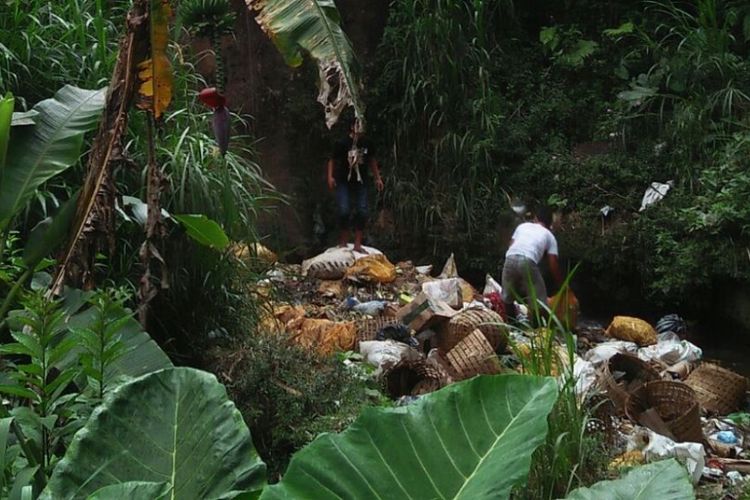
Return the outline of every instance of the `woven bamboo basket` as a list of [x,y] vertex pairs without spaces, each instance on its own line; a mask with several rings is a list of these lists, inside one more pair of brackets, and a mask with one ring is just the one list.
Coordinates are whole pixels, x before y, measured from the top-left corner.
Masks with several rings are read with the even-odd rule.
[[452,349],[447,353],[446,357],[452,368],[455,370],[456,376],[459,380],[467,379],[479,374],[495,374],[501,371],[500,363],[491,344],[480,330],[476,329],[464,338]]
[[423,359],[417,360],[403,360],[388,370],[384,376],[387,392],[393,399],[406,395],[417,395],[424,394],[435,391],[441,387],[441,375],[435,367],[429,364]]
[[500,315],[493,311],[484,309],[471,309],[462,312],[453,317],[443,329],[439,333],[438,345],[441,350],[447,352],[454,348],[458,343],[470,334],[477,329],[481,330],[492,347],[493,350],[499,352],[504,350],[507,343],[507,330],[501,325],[502,319]]
[[[608,396],[614,404],[617,411],[621,415],[624,411],[626,402],[629,394],[645,383],[651,381],[660,379],[659,373],[637,357],[632,355],[618,353],[611,358],[604,366],[600,380],[602,385]],[[613,373],[618,371],[625,372],[624,380],[619,381],[615,380]]]
[[375,318],[362,319],[357,321],[357,336],[358,342],[375,340],[377,334],[383,327],[397,324],[400,322],[395,318],[377,317]]
[[697,401],[695,393],[689,386],[680,382],[658,380],[649,382],[640,387],[628,397],[626,404],[626,415],[632,420],[637,423],[641,414],[650,408],[654,408],[678,442],[702,442],[704,438],[700,418],[700,407]]
[[719,415],[726,415],[741,408],[743,402],[746,396],[747,384],[746,378],[732,371],[711,363],[703,363],[688,376],[685,383],[695,391],[698,402],[708,412]]

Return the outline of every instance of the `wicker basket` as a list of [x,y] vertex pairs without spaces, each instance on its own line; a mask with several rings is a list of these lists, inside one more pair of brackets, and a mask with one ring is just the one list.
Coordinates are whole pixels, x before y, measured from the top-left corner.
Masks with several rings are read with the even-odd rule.
[[438,370],[423,359],[417,360],[405,360],[400,362],[387,371],[384,377],[387,391],[390,396],[394,399],[405,395],[420,395],[432,392],[442,387],[441,379],[441,375]]
[[501,372],[501,366],[492,346],[482,332],[478,329],[472,332],[458,343],[451,351],[447,353],[446,358],[455,372],[458,380],[467,379],[479,374],[495,374]]
[[700,417],[700,408],[694,391],[684,383],[659,380],[645,383],[628,397],[626,404],[626,415],[637,424],[642,413],[650,408],[654,408],[674,436],[677,442],[700,442],[704,440]]
[[375,340],[377,333],[384,327],[401,323],[395,318],[376,317],[374,318],[362,319],[357,321],[357,336],[358,342]]
[[484,309],[472,309],[461,312],[453,317],[445,327],[439,333],[438,346],[444,352],[448,352],[476,329],[481,330],[494,351],[500,352],[504,350],[507,343],[507,332],[504,326],[501,325],[502,319],[500,315],[493,311]]
[[[660,379],[659,373],[645,362],[633,355],[618,353],[611,358],[604,366],[600,380],[603,388],[606,392],[608,396],[614,404],[616,409],[619,414],[623,414],[628,396],[642,385],[647,382]],[[620,381],[616,381],[613,375],[615,371],[625,372],[624,380]]]
[[685,383],[695,391],[698,402],[708,412],[720,415],[726,415],[741,408],[747,388],[747,378],[715,364],[703,363],[688,376]]

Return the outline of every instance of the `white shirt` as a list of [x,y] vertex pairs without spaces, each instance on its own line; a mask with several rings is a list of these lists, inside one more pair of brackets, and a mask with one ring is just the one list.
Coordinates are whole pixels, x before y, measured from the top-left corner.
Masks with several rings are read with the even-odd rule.
[[537,263],[541,261],[545,253],[552,255],[558,255],[558,249],[557,242],[553,234],[547,228],[540,224],[536,223],[521,223],[515,230],[512,236],[513,242],[506,253],[506,257],[516,255],[525,257]]

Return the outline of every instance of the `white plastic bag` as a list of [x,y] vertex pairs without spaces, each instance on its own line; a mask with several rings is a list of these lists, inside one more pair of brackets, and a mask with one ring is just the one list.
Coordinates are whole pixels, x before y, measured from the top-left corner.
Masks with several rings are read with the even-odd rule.
[[654,345],[642,348],[638,350],[638,357],[644,361],[659,361],[669,366],[676,364],[682,361],[693,362],[698,361],[702,356],[702,350],[698,347],[686,340],[680,341],[672,341],[659,342]]
[[658,434],[650,430],[645,429],[634,436],[629,448],[636,448],[642,450],[647,461],[658,460],[669,458],[675,458],[685,466],[692,480],[693,484],[697,484],[701,477],[705,464],[705,451],[702,444],[689,442],[676,443],[667,437]]
[[597,381],[597,372],[594,364],[577,356],[573,369],[576,382],[576,394],[582,399],[595,385]]
[[451,278],[426,282],[422,284],[422,291],[427,295],[429,299],[444,302],[455,308],[459,308],[463,307],[463,302],[461,286],[459,278]]
[[383,341],[363,341],[359,343],[359,348],[360,352],[366,361],[378,369],[374,372],[375,377],[379,377],[387,370],[403,360],[416,360],[422,357],[418,351],[403,343],[391,339]]
[[674,185],[674,181],[671,180],[666,183],[652,182],[651,184],[644,194],[639,211],[643,211],[648,207],[661,200]]
[[592,363],[597,367],[607,361],[616,354],[621,353],[636,353],[638,346],[634,342],[620,341],[609,341],[600,344],[590,350],[584,355],[584,359]]
[[486,274],[486,281],[485,286],[483,291],[483,295],[486,296],[490,294],[495,292],[502,295],[502,287],[490,274]]

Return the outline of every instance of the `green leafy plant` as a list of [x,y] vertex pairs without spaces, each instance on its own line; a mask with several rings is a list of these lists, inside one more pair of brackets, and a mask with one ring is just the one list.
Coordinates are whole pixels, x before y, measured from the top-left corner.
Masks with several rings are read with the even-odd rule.
[[599,46],[597,42],[590,40],[583,39],[581,31],[574,27],[562,28],[554,26],[544,28],[540,31],[539,40],[554,60],[559,64],[565,67],[574,68],[581,68],[587,59],[595,53]]
[[249,432],[239,412],[227,397],[224,387],[210,374],[189,368],[172,368],[149,374],[118,387],[90,419],[82,431],[76,435],[66,455],[56,467],[48,486],[40,498],[68,499],[89,495],[104,487],[137,481],[167,483],[173,498],[216,498],[234,491],[255,491],[265,484],[265,466],[253,448]]
[[602,481],[588,488],[579,488],[567,495],[566,500],[592,500],[626,498],[630,500],[647,500],[651,499],[678,500],[694,499],[695,497],[689,478],[683,466],[673,459],[662,461],[637,467],[626,474],[620,479],[608,481]]

